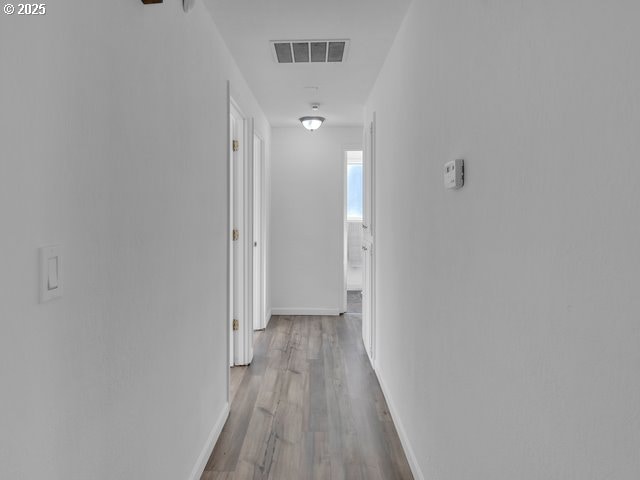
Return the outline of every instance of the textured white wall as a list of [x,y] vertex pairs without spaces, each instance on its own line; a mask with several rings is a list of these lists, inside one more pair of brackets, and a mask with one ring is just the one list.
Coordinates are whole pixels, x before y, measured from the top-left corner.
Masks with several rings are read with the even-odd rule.
[[343,233],[345,146],[361,145],[362,141],[362,128],[346,127],[331,127],[326,125],[314,132],[308,132],[302,126],[291,128],[273,128],[272,136],[271,272],[272,303],[274,312],[300,313],[337,312],[342,311],[343,293],[343,276],[344,240]]
[[[640,478],[640,249],[640,161],[640,65],[639,44],[640,4],[632,0],[537,2],[423,0],[414,1],[368,102],[366,118],[377,112],[378,132],[377,304],[379,372],[424,478],[431,480],[635,480]],[[442,165],[455,157],[466,160],[466,184],[460,192],[443,190]]]
[[[249,115],[255,115],[262,135],[269,142],[269,127],[244,83],[201,1],[187,16],[177,0],[144,7],[139,0],[103,2],[94,0],[79,2],[52,2],[44,17],[0,16],[0,231],[0,479],[187,479],[226,403],[227,98],[227,79],[231,79],[235,96]],[[42,306],[37,301],[37,247],[58,243],[64,248],[64,298]]]

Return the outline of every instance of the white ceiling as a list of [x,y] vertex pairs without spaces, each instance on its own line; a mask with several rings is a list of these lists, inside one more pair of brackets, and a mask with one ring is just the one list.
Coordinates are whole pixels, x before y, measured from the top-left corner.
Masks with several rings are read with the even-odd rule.
[[[326,124],[336,126],[359,125],[363,123],[363,106],[393,41],[411,0],[203,0],[211,12],[213,18],[245,78],[273,126],[290,126],[298,124],[298,118],[312,113],[310,104],[317,101],[321,106],[318,114],[327,118]],[[316,64],[277,64],[272,54],[270,40],[313,40],[317,39],[351,39],[347,60],[339,64],[324,63]],[[319,87],[318,91],[306,87]]]

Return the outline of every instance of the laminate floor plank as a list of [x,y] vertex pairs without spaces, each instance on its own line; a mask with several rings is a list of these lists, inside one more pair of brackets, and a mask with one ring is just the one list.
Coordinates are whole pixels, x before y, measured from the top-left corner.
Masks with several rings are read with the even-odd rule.
[[348,313],[339,317],[317,316],[274,316],[266,330],[255,337],[254,359],[251,365],[232,373],[235,395],[232,401],[230,415],[200,480],[413,480],[411,472],[379,384],[368,360],[361,337],[361,298],[359,292],[350,292]]
[[242,366],[237,366],[230,369],[230,401],[232,402],[242,381],[247,368],[248,367]]

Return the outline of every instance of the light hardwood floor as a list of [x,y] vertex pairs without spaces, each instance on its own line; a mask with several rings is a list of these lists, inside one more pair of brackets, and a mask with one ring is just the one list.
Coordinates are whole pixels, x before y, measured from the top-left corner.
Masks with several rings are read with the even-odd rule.
[[230,369],[230,377],[229,381],[230,385],[230,402],[233,402],[236,394],[242,382],[245,373],[248,367],[244,366],[237,366]]
[[339,317],[301,316],[296,317],[274,316],[265,332],[258,337],[254,347],[254,361],[243,372],[231,406],[231,413],[205,469],[202,480],[247,480],[260,479],[283,480],[406,480],[413,478],[378,382],[366,356],[361,338],[361,318],[359,313],[348,313]]

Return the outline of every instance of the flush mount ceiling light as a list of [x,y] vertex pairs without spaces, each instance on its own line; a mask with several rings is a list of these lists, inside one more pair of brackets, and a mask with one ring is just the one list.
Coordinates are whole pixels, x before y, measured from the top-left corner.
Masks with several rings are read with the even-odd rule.
[[[298,119],[307,130],[312,131],[317,130],[322,124],[325,120],[325,118],[317,115],[311,116],[304,116]],[[319,110],[320,104],[315,102],[310,105],[312,110],[316,112]],[[317,91],[318,87],[312,87]]]
[[302,124],[307,130],[312,131],[317,130],[322,124],[326,118],[318,116],[306,116],[299,119]]

